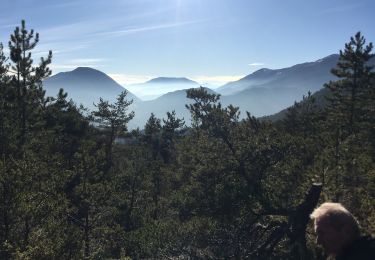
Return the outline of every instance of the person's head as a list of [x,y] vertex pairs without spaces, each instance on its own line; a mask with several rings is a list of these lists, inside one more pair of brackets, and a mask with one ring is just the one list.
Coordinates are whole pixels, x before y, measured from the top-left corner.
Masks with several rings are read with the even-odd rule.
[[328,255],[337,256],[344,247],[352,242],[359,237],[359,227],[358,223],[351,213],[339,203],[323,203],[320,207],[316,208],[310,216],[314,221],[314,226],[317,237],[317,243],[320,244]]

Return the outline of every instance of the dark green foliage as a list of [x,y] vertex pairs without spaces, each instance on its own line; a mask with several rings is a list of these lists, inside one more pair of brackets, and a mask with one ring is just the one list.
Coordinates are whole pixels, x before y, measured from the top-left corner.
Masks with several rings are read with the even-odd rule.
[[170,112],[167,112],[167,119],[163,119],[162,136],[161,150],[161,154],[163,158],[165,163],[170,163],[171,161],[176,159],[174,155],[175,145],[176,140],[178,137],[178,132],[181,131],[185,124],[184,120],[182,119],[176,118],[175,111]]
[[368,110],[372,100],[371,99],[370,90],[372,87],[370,82],[374,75],[373,66],[369,66],[367,63],[373,55],[371,52],[373,47],[372,43],[365,45],[366,41],[359,31],[354,37],[351,37],[350,42],[345,45],[344,51],[340,51],[340,58],[336,68],[332,68],[332,73],[340,79],[338,81],[327,83],[326,87],[331,90],[333,95],[330,99],[330,112],[337,127],[341,129],[346,136],[358,132],[363,122],[367,120],[365,117],[369,116]]
[[127,92],[123,91],[118,97],[116,102],[114,104],[110,104],[108,101],[104,101],[101,97],[99,102],[96,106],[98,111],[92,111],[92,118],[93,122],[97,123],[99,128],[106,132],[106,157],[107,163],[106,161],[105,171],[108,171],[113,163],[112,160],[113,145],[116,138],[117,137],[124,135],[127,130],[127,124],[134,116],[134,111],[128,113],[128,107],[132,104],[133,100],[126,100]]
[[14,114],[15,119],[18,124],[17,130],[20,130],[17,134],[18,144],[19,149],[22,149],[31,131],[35,130],[39,127],[38,122],[39,118],[38,117],[41,113],[40,108],[41,110],[40,104],[44,103],[44,91],[41,85],[43,79],[49,76],[51,72],[48,67],[51,62],[52,56],[52,52],[50,51],[46,59],[42,57],[38,66],[33,66],[33,63],[31,50],[33,50],[39,41],[39,34],[34,34],[33,29],[29,32],[25,27],[25,21],[22,21],[21,28],[17,27],[11,36],[11,40],[9,41],[10,57],[12,64],[11,69],[12,75],[10,84],[15,101],[14,105],[15,109]]
[[[187,95],[193,102],[185,107],[191,112],[193,126],[184,127],[184,120],[177,118],[174,111],[167,113],[164,119],[157,118],[152,113],[143,131],[127,132],[127,124],[135,115],[127,110],[133,101],[126,100],[127,92],[121,93],[114,104],[101,99],[89,117],[83,108],[78,108],[62,89],[56,97],[45,97],[41,81],[50,74],[48,65],[51,61],[51,54],[35,66],[30,54],[38,42],[38,34],[26,30],[24,21],[21,27],[16,29],[10,40],[10,60],[6,57],[0,44],[0,259],[171,259],[317,259],[323,254],[315,248],[311,227],[308,223],[308,215],[321,193],[321,201],[340,201],[357,216],[365,233],[375,233],[375,163],[375,130],[374,125],[375,79],[372,68],[365,64],[372,55],[372,44],[365,46],[364,38],[358,33],[344,48],[337,68],[332,71],[340,80],[326,84],[331,92],[328,109],[322,109],[310,93],[288,110],[284,119],[276,122],[261,121],[248,113],[245,119],[239,121],[239,108],[232,106],[222,107],[219,95],[209,93],[203,88],[187,90]],[[311,184],[316,181],[322,182],[323,186]]]

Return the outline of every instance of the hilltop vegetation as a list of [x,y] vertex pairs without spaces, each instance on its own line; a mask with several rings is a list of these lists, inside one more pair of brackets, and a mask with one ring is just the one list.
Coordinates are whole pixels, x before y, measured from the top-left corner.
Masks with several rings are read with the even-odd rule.
[[52,60],[52,52],[37,64],[32,59],[32,52],[38,41],[38,34],[27,30],[23,21],[21,27],[16,28],[9,43],[10,54],[7,58],[1,45],[0,50],[0,259],[79,259],[206,258],[314,259],[323,257],[321,251],[315,247],[312,229],[304,224],[298,207],[314,182],[321,182],[323,186],[319,201],[340,201],[357,216],[364,233],[375,234],[375,77],[373,68],[366,63],[373,56],[371,43],[366,45],[364,37],[358,32],[341,52],[338,64],[332,71],[339,80],[326,83],[326,87],[332,93],[325,107],[317,106],[313,96],[309,95],[288,110],[284,119],[275,122],[261,121],[249,114],[241,121],[236,106],[223,107],[217,94],[208,92],[203,88],[187,90],[187,96],[192,102],[186,107],[191,113],[192,127],[187,128],[182,120],[171,110],[163,120],[151,115],[144,128],[144,132],[137,131],[127,132],[127,126],[134,116],[126,92],[121,93],[114,104],[101,99],[93,112],[88,115],[71,101],[62,89],[56,97],[46,97],[42,82],[51,73],[48,67]]

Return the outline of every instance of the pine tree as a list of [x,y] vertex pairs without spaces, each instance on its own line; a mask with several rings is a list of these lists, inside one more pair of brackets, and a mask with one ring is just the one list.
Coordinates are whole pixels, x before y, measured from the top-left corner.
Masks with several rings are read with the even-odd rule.
[[171,112],[173,113],[167,112],[167,119],[163,119],[161,149],[161,154],[163,158],[165,163],[169,163],[172,156],[173,156],[174,144],[175,138],[176,140],[177,131],[181,129],[185,124],[184,120],[182,119],[176,118],[176,114],[174,110]]
[[161,139],[161,120],[151,113],[151,114],[145,126],[145,141],[146,145],[151,152],[151,157],[148,163],[148,172],[151,178],[152,185],[152,189],[151,193],[153,204],[153,211],[152,215],[155,220],[159,218],[159,210],[160,198],[162,191],[163,176],[161,170]]
[[101,97],[99,102],[96,106],[97,110],[92,112],[92,117],[93,121],[97,123],[99,128],[105,132],[107,137],[106,144],[106,163],[104,171],[107,172],[111,167],[113,163],[113,147],[115,139],[121,135],[125,134],[127,130],[127,124],[134,116],[134,111],[128,112],[129,107],[133,102],[133,100],[126,101],[127,91],[123,91],[117,98],[116,102],[113,104],[109,103],[109,101],[104,101]]
[[153,158],[156,159],[160,153],[160,137],[162,127],[161,126],[161,121],[160,119],[155,117],[155,116],[152,112],[151,114],[145,125],[144,130],[145,128],[145,142],[150,146],[153,153]]
[[0,42],[0,141],[1,139],[0,146],[0,153],[3,158],[5,153],[9,148],[9,138],[10,138],[9,134],[11,129],[10,124],[11,119],[9,116],[9,82],[10,78],[7,74],[9,69],[9,64],[7,64],[7,60],[8,60],[3,51],[3,46]]
[[297,135],[301,135],[306,138],[311,137],[316,135],[318,130],[317,126],[319,118],[319,112],[322,112],[318,108],[315,98],[310,92],[305,96],[304,94],[302,101],[298,102],[295,102],[295,104],[287,110],[286,116],[283,120],[283,123],[286,128],[287,132]]
[[41,58],[39,65],[34,66],[31,51],[35,48],[39,41],[39,35],[37,32],[34,36],[34,30],[27,31],[24,20],[22,20],[21,27],[17,27],[11,36],[11,40],[9,42],[10,54],[10,58],[12,62],[11,72],[14,74],[12,78],[11,84],[15,91],[17,109],[16,116],[18,122],[19,134],[19,147],[22,148],[26,141],[26,137],[35,123],[35,117],[40,111],[40,106],[43,102],[45,93],[42,88],[42,80],[50,75],[51,72],[48,66],[51,62],[52,56],[52,51],[49,51],[47,58]]
[[192,123],[193,127],[201,127],[206,128],[209,123],[207,119],[207,115],[213,110],[217,108],[221,110],[221,104],[216,103],[220,100],[220,95],[208,93],[206,89],[202,87],[190,89],[186,91],[187,95],[187,98],[192,99],[194,103],[184,106],[190,111],[192,119]]
[[374,74],[372,70],[373,66],[368,65],[368,62],[373,55],[371,52],[373,47],[372,43],[365,45],[366,41],[359,31],[354,37],[351,37],[350,42],[345,44],[345,49],[340,51],[340,58],[336,68],[332,69],[331,72],[338,77],[338,81],[332,81],[325,85],[332,93],[332,97],[329,98],[330,104],[329,109],[331,116],[338,128],[342,128],[345,136],[358,132],[361,124],[365,119],[363,115],[366,115],[366,107],[368,103],[368,89],[370,86],[370,81]]
[[[3,53],[1,44],[0,53],[0,90],[1,160],[1,184],[0,191],[2,195],[1,206],[2,215],[0,220],[5,236],[1,236],[0,255],[8,255],[15,249],[25,250],[28,246],[35,226],[39,226],[42,220],[39,214],[41,208],[39,203],[44,203],[37,199],[42,193],[40,188],[44,186],[47,169],[39,159],[36,152],[29,147],[40,143],[37,137],[42,125],[43,109],[45,103],[44,92],[42,88],[42,80],[50,74],[48,65],[51,61],[51,51],[47,58],[42,58],[39,64],[35,66],[31,53],[38,43],[39,35],[27,30],[23,20],[21,26],[16,28],[9,41],[10,55],[10,66],[6,64],[7,60]],[[8,249],[4,248],[5,244],[9,245]]]

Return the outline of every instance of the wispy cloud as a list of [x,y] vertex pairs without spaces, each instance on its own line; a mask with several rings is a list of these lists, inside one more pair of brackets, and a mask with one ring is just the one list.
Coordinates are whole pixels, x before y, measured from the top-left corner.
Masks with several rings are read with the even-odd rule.
[[49,9],[54,8],[58,9],[63,8],[71,7],[81,5],[83,4],[78,1],[68,1],[66,0],[62,2],[47,2],[44,6],[45,9]]
[[[202,75],[198,76],[189,77],[190,79],[202,84],[210,84],[219,86],[231,81],[235,81],[240,79],[244,77],[246,75],[227,75],[211,76]],[[117,73],[111,73],[107,75],[122,85],[129,85],[134,84],[143,83],[149,80],[157,77],[158,76],[142,75],[133,75]]]
[[[43,41],[47,41],[49,42],[54,41],[56,42],[77,40],[84,39],[94,39],[95,41],[103,39],[106,36],[120,36],[135,33],[145,32],[170,28],[185,26],[193,24],[202,23],[208,19],[200,19],[181,21],[173,21],[156,24],[145,24],[144,21],[146,17],[159,16],[159,17],[170,10],[172,8],[159,8],[151,11],[119,16],[107,17],[97,17],[94,19],[88,18],[70,23],[61,25],[44,28],[45,29],[39,31],[43,37]],[[99,35],[102,38],[98,38]]]
[[250,66],[263,66],[266,64],[262,63],[257,62],[248,64]]
[[78,67],[79,66],[77,66],[73,64],[51,64],[50,66],[51,70],[52,68],[53,74],[56,74],[60,72],[64,72],[65,71],[74,69]]
[[78,59],[73,59],[60,63],[55,63],[57,64],[52,63],[50,67],[52,70],[54,75],[55,74],[64,71],[74,69],[78,67],[91,67],[96,68],[105,67],[104,63],[107,59],[93,58],[80,58]]
[[120,74],[112,73],[107,75],[109,76],[117,82],[122,85],[127,85],[134,84],[143,83],[155,77],[150,76],[140,75],[136,75]]
[[192,24],[196,24],[201,22],[204,20],[195,20],[191,21],[179,22],[168,23],[150,26],[143,26],[130,28],[112,31],[107,32],[99,33],[99,35],[118,36],[121,36],[136,33],[150,31],[162,29],[178,27]]
[[63,42],[86,38],[87,37],[93,35],[104,28],[106,24],[104,22],[102,27],[100,22],[94,22],[87,20],[88,21],[83,21],[51,27],[39,31],[39,32],[44,42],[60,42],[65,41]]
[[54,42],[50,42],[52,43],[46,43],[38,44],[36,48],[33,52],[34,55],[41,55],[45,56],[48,52],[51,49],[53,53],[53,57],[56,57],[61,55],[64,54],[73,52],[88,48],[89,47],[89,43],[88,42],[84,42],[75,44],[72,46],[62,43]]
[[[118,18],[92,21],[90,20],[83,21],[47,28],[46,28],[40,32],[44,44],[50,49],[56,50],[59,52],[67,52],[67,46],[72,46],[71,42],[74,42],[74,46],[80,46],[84,45],[85,49],[91,46],[99,44],[99,42],[109,38],[125,36],[131,34],[153,31],[186,26],[203,22],[205,20],[194,20],[179,22],[174,22],[151,25],[136,25],[129,27],[123,27],[124,21]],[[76,50],[69,48],[70,53]]]
[[73,59],[72,58],[71,63],[82,64],[88,65],[101,63],[102,62],[106,60],[107,59],[93,58],[81,58],[79,59]]
[[360,2],[359,3],[347,4],[343,4],[339,6],[337,6],[323,10],[319,13],[323,14],[327,14],[338,13],[344,12],[351,11],[358,8],[363,6],[365,4]]
[[229,82],[238,80],[244,77],[246,75],[224,75],[210,76],[202,75],[200,76],[192,77],[193,80],[196,81],[201,84],[205,84],[206,83],[218,86],[222,85]]
[[[181,89],[181,85],[158,85],[156,88],[155,86],[139,85],[139,83],[143,83],[157,76],[141,75],[117,74],[107,74],[114,80],[139,97],[145,100],[151,99],[166,93],[177,90]],[[245,75],[226,75],[210,76],[202,75],[200,76],[194,76],[189,78],[203,85],[203,86],[207,84],[210,86],[207,87],[217,87],[223,85],[228,82],[238,80]]]
[[20,24],[12,23],[10,24],[0,24],[0,29],[5,29],[12,28],[12,29],[18,26],[20,26]]

